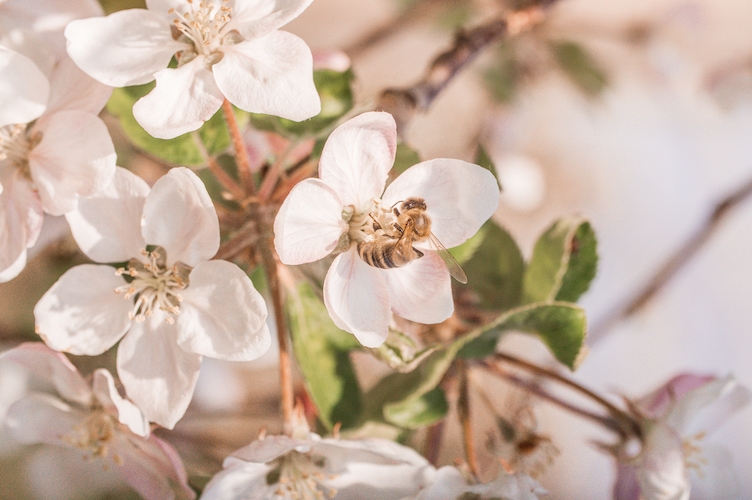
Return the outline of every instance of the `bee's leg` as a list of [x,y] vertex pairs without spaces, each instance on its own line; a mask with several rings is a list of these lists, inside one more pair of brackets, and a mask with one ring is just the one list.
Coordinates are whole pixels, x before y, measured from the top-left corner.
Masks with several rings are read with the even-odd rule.
[[416,256],[416,258],[420,258],[424,256],[424,252],[413,247],[413,251],[415,252]]
[[396,207],[393,207],[393,212],[395,216],[399,217],[401,215],[399,211]]
[[377,231],[382,228],[381,224],[372,216],[374,215],[369,214],[370,219],[371,218],[373,222],[372,226],[374,231]]
[[404,234],[404,229],[399,225],[400,224],[395,222],[394,224],[393,222],[393,229],[397,231],[400,235]]

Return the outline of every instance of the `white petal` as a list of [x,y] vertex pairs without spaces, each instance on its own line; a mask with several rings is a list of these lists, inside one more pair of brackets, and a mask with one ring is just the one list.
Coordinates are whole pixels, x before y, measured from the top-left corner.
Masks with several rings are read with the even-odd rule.
[[67,401],[86,405],[90,405],[92,392],[88,384],[66,356],[59,352],[54,351],[41,342],[27,342],[0,354],[0,360],[14,363],[25,368],[33,376],[46,383],[52,384],[60,395]]
[[643,497],[658,500],[686,500],[689,496],[690,485],[686,473],[681,438],[668,426],[661,422],[658,422],[649,426],[646,435],[646,441],[640,459],[637,475]]
[[16,174],[11,174],[3,179],[3,190],[0,194],[0,282],[8,281],[18,275],[24,268],[26,261],[26,249],[34,244],[41,231],[44,216],[41,203],[31,183]]
[[5,424],[15,439],[25,443],[44,443],[62,446],[67,445],[60,437],[71,432],[75,425],[82,423],[84,416],[83,412],[75,410],[63,401],[48,394],[33,393],[12,404],[6,416]]
[[177,318],[177,325],[179,332],[178,343],[184,350],[210,357],[234,361],[246,361],[255,359],[267,351],[271,343],[271,338],[266,322],[267,310],[264,300],[245,273],[234,264],[217,260],[198,264],[189,275],[190,285],[182,292],[181,310]]
[[317,115],[321,109],[320,98],[313,82],[313,65],[311,51],[302,39],[289,33],[277,31],[260,38],[223,47],[224,58],[213,67],[217,85],[230,102],[240,108],[250,112],[269,114],[297,121],[301,121]]
[[112,347],[127,331],[131,323],[128,315],[134,303],[113,292],[115,288],[126,284],[123,278],[115,274],[115,269],[109,266],[84,264],[70,269],[47,291],[34,308],[36,331],[49,346],[56,350],[67,352],[77,355],[98,355]]
[[106,126],[96,115],[76,110],[66,110],[41,118],[31,132],[43,134],[41,141],[28,155],[32,178],[46,212],[52,215],[61,215],[75,208],[79,196],[89,195],[102,190],[110,183],[115,173],[116,159],[115,149]]
[[698,458],[705,460],[699,470],[693,470],[699,478],[698,498],[705,498],[711,500],[731,499],[740,497],[739,481],[735,472],[731,453],[727,450],[716,445],[704,445]]
[[267,476],[272,468],[264,464],[251,463],[235,460],[230,467],[215,475],[205,488],[201,497],[202,500],[233,500],[237,499],[252,500],[262,500],[275,497],[274,493],[280,486],[276,484],[268,485]]
[[476,233],[483,223],[491,217],[498,206],[499,188],[494,176],[487,170],[476,165],[455,159],[435,159],[418,164],[408,169],[395,180],[385,191],[383,201],[388,206],[411,197],[419,197],[426,200],[427,212],[432,222],[431,232],[448,248],[459,245]]
[[210,119],[220,107],[224,99],[211,71],[204,66],[204,57],[200,56],[188,63],[176,69],[168,68],[154,73],[157,83],[153,90],[134,104],[133,113],[136,120],[148,133],[157,138],[168,139],[199,129],[206,120]]
[[174,40],[171,31],[171,21],[167,14],[154,13],[143,9],[131,9],[113,13],[109,16],[73,21],[68,24],[65,30],[68,54],[84,72],[101,82],[112,87],[120,87],[147,83],[154,79],[154,73],[166,67],[175,53],[189,46]]
[[407,266],[381,271],[386,278],[389,289],[389,296],[393,311],[404,318],[420,323],[429,324],[439,323],[450,317],[454,309],[450,275],[444,263],[438,254],[432,251],[426,251],[424,256],[411,262]]
[[176,341],[178,334],[177,326],[166,323],[166,314],[159,311],[139,324],[135,322],[118,347],[117,360],[118,374],[126,390],[129,399],[138,405],[149,420],[171,430],[185,412],[190,402],[200,370],[202,356],[192,353],[187,353],[178,346]]
[[141,250],[145,248],[146,244],[141,233],[141,218],[145,200],[150,190],[148,184],[138,176],[117,166],[114,178],[107,188],[97,194],[79,199],[77,208],[65,215],[77,244],[88,257],[97,262],[124,262],[140,255]]
[[678,399],[682,398],[689,392],[717,379],[717,377],[710,375],[701,375],[690,373],[682,373],[675,376],[656,390],[637,400],[635,402],[644,413],[655,418],[662,417],[666,412]]
[[30,122],[41,115],[45,110],[50,91],[49,84],[45,76],[30,59],[6,48],[0,46],[0,127],[11,124],[22,124]]
[[[152,435],[147,440],[133,436],[123,436],[114,451],[122,458],[122,464],[117,466],[117,470],[130,485],[146,500],[179,499],[195,499],[195,494],[187,483],[187,474],[176,450],[169,444]],[[175,496],[174,487],[180,488],[179,495]]]
[[193,267],[200,262],[208,260],[216,254],[220,242],[219,223],[214,206],[202,181],[189,169],[181,167],[173,169],[155,183],[144,204],[142,231],[147,244],[162,246],[167,252],[168,266],[179,261]]
[[283,26],[299,15],[311,4],[313,0],[234,0],[232,22],[226,29],[236,29],[247,39],[260,37]]
[[46,112],[48,114],[65,109],[73,109],[98,114],[104,107],[112,92],[112,88],[105,85],[92,78],[82,71],[70,58],[66,57],[56,65],[50,79],[51,83],[50,96]]
[[318,260],[330,254],[337,246],[340,236],[349,229],[342,217],[343,205],[335,191],[319,179],[307,179],[297,184],[286,198],[277,215],[274,223],[275,247],[281,261],[288,265],[296,265]]
[[365,347],[377,347],[383,343],[387,336],[390,317],[388,288],[383,274],[377,269],[362,262],[354,247],[335,258],[326,276],[324,284],[324,301],[331,318],[338,327],[353,334]]
[[106,411],[118,417],[118,420],[125,425],[134,433],[143,437],[148,437],[150,433],[149,423],[138,407],[120,395],[115,385],[113,377],[106,369],[101,368],[94,371],[92,386],[97,399]]
[[296,439],[283,435],[273,435],[261,440],[257,440],[244,447],[237,450],[225,459],[224,466],[226,469],[239,460],[255,463],[266,463],[271,461],[294,450],[303,453],[309,452],[311,448],[311,442],[306,440]]
[[741,386],[731,375],[721,379],[716,379],[688,392],[675,404],[666,417],[665,422],[684,436],[692,435],[698,432],[707,432],[721,425],[732,415],[748,404],[752,398],[752,394],[749,390]]
[[45,44],[37,33],[17,28],[15,25],[10,32],[6,32],[0,27],[0,32],[3,36],[0,39],[0,45],[31,59],[40,71],[49,79],[50,76],[56,63],[56,57],[51,48]]
[[319,169],[319,177],[338,193],[344,205],[353,205],[357,210],[362,209],[369,205],[372,198],[379,198],[383,191],[390,170],[394,162],[396,151],[396,125],[392,116],[384,112],[368,112],[351,119],[335,129],[329,137],[322,152]]

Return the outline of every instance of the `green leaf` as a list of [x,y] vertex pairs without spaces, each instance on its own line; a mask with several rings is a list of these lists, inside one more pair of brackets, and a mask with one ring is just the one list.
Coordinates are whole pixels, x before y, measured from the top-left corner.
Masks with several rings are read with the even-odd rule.
[[484,79],[493,98],[502,103],[507,103],[512,101],[516,95],[518,84],[523,75],[522,65],[518,61],[514,52],[514,45],[510,42],[504,42],[499,45],[493,65],[485,72]]
[[[196,142],[197,138],[194,133],[188,133],[169,140],[154,138],[140,126],[133,116],[132,109],[134,103],[153,89],[154,82],[144,85],[121,88],[116,88],[107,104],[107,110],[118,118],[124,132],[135,146],[154,156],[172,164],[188,166],[199,166],[205,163],[201,150]],[[199,138],[210,155],[218,154],[230,145],[230,139],[221,110],[207,121],[197,133]],[[245,112],[237,112],[242,117]]]
[[578,216],[572,216],[561,219],[553,224],[539,239],[534,248],[533,255],[525,273],[523,284],[523,303],[531,303],[558,300],[575,301],[588,289],[597,269],[597,252],[595,235],[589,222]]
[[480,358],[492,355],[499,337],[506,331],[518,331],[536,335],[547,345],[557,360],[574,370],[583,356],[585,339],[587,330],[587,322],[584,310],[575,304],[563,302],[554,302],[543,304],[534,304],[518,308],[502,315],[489,325],[484,326],[482,333],[472,332],[466,336],[467,343],[460,352],[460,356],[470,358]]
[[323,304],[307,283],[299,284],[297,295],[291,294],[287,303],[291,324],[293,349],[308,390],[319,411],[319,420],[330,431],[339,421],[344,429],[354,426],[358,421],[362,405],[362,395],[350,357],[348,352],[360,346],[355,337],[338,329],[332,322]]
[[608,78],[605,72],[594,59],[581,45],[571,41],[560,42],[552,43],[552,50],[560,67],[571,80],[585,93],[594,97],[604,90],[608,83]]
[[508,232],[489,220],[481,229],[485,234],[482,242],[475,251],[473,257],[462,266],[468,277],[468,283],[481,299],[481,306],[489,309],[500,310],[506,310],[517,306],[521,303],[522,293],[522,282],[525,269],[524,259],[515,241]]
[[501,186],[499,181],[495,166],[492,160],[483,146],[479,144],[475,159],[475,163],[480,166],[490,171],[494,176],[501,189]]
[[485,239],[488,229],[487,225],[484,225],[471,237],[462,244],[448,250],[459,264],[463,265],[473,257]]
[[438,386],[433,389],[417,397],[397,403],[384,406],[384,415],[386,420],[398,426],[409,429],[415,429],[432,424],[441,419],[447,414],[449,407],[444,391]]
[[321,112],[313,118],[298,122],[274,116],[261,114],[252,114],[251,119],[255,128],[273,132],[290,137],[304,137],[314,136],[323,131],[351,110],[354,102],[352,90],[352,82],[354,78],[354,74],[351,69],[344,72],[323,69],[314,71],[313,77],[321,102]]
[[376,348],[370,349],[371,353],[390,367],[396,371],[405,373],[413,370],[418,364],[435,350],[437,346],[428,346],[420,350],[411,338],[399,332],[390,329],[387,339],[382,345]]
[[397,146],[395,161],[393,167],[393,171],[399,174],[403,173],[408,168],[418,163],[420,163],[421,159],[417,151],[416,151],[402,141]]

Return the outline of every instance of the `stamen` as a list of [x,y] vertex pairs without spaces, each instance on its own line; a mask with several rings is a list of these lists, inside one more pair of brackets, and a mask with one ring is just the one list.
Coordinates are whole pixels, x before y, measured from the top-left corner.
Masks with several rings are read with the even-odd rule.
[[28,158],[29,152],[37,145],[41,142],[42,134],[38,132],[32,135],[27,133],[27,124],[19,124],[0,127],[0,161],[8,159],[12,165],[17,168],[23,177],[31,181],[31,175],[29,167]]
[[222,52],[217,50],[221,44],[226,43],[235,44],[244,39],[237,31],[223,32],[224,28],[232,18],[232,8],[229,4],[229,0],[222,0],[222,4],[217,8],[213,2],[202,1],[196,6],[192,0],[186,0],[191,7],[184,13],[179,12],[172,8],[167,12],[175,17],[173,21],[175,27],[185,40],[193,45],[193,51],[182,51],[179,55],[179,64],[184,64],[194,58],[197,54],[208,56],[207,65],[217,64],[222,57]]

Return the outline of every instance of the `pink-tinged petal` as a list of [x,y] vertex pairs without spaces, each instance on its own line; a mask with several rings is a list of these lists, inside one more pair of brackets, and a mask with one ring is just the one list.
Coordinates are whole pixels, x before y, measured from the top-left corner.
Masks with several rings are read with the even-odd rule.
[[690,436],[700,432],[705,432],[713,430],[721,425],[735,413],[748,404],[752,398],[752,394],[749,390],[742,386],[731,376],[711,381],[688,392],[672,406],[665,418],[665,422],[684,436]]
[[707,445],[703,443],[701,454],[703,460],[703,464],[700,469],[693,471],[699,476],[698,487],[698,498],[703,498],[719,500],[724,499],[740,498],[740,485],[736,474],[732,455],[728,450],[716,445]]
[[338,327],[355,335],[362,345],[369,347],[377,347],[383,343],[387,337],[390,317],[390,303],[388,287],[382,271],[370,266],[362,261],[354,248],[337,256],[333,262],[326,276],[323,289],[325,304],[333,321]]
[[274,228],[275,237],[274,244],[281,261],[288,265],[296,265],[316,261],[330,254],[337,246],[340,236],[349,229],[342,217],[343,205],[336,192],[325,183],[317,179],[307,179],[297,184],[289,194],[282,205],[275,219]]
[[139,323],[135,322],[118,347],[117,360],[118,374],[126,390],[129,399],[139,406],[147,419],[171,430],[182,417],[190,402],[199,375],[202,356],[187,352],[180,348],[176,342],[179,332],[175,324],[171,325],[166,322],[167,314],[158,310],[154,315]]
[[41,393],[33,393],[12,404],[6,416],[5,424],[15,439],[25,443],[44,443],[61,446],[68,444],[60,438],[71,432],[75,426],[81,424],[85,417],[84,413],[73,408],[61,400],[50,395]]
[[56,62],[56,57],[51,48],[46,45],[36,33],[21,29],[13,28],[11,32],[6,32],[0,28],[2,35],[0,38],[0,45],[32,60],[36,66],[49,80]]
[[232,20],[226,29],[234,29],[240,32],[245,39],[257,38],[269,33],[283,26],[298,16],[311,4],[313,0],[234,0]]
[[291,438],[283,435],[275,435],[266,437],[262,440],[257,440],[244,447],[237,450],[225,460],[224,467],[226,468],[240,460],[247,462],[263,464],[269,462],[294,450],[302,453],[306,453],[310,451],[311,445],[310,441]]
[[173,169],[155,183],[144,204],[142,233],[148,244],[161,246],[166,250],[168,266],[179,261],[191,266],[208,260],[216,254],[220,243],[219,223],[214,206],[202,181],[189,169],[182,167]]
[[65,30],[68,54],[84,72],[104,84],[113,87],[120,87],[148,83],[154,79],[154,74],[167,66],[175,53],[190,46],[173,39],[171,31],[171,18],[166,14],[151,12],[144,9],[131,9],[113,13],[109,16],[73,21],[69,23]]
[[225,261],[217,260],[198,264],[191,272],[189,278],[190,284],[182,293],[183,299],[176,323],[179,332],[177,341],[181,348],[186,351],[210,357],[234,361],[247,361],[258,358],[268,350],[271,344],[271,337],[266,323],[267,311],[264,300],[245,273],[236,265]]
[[666,383],[648,395],[639,399],[635,403],[647,414],[655,418],[662,416],[668,408],[690,391],[698,388],[716,379],[716,377],[711,375],[700,375],[689,373],[683,373],[674,377]]
[[43,43],[54,50],[57,58],[66,57],[65,42],[63,31],[71,20],[104,15],[103,9],[97,0],[56,0],[52,3],[48,0],[7,0],[0,5],[0,33],[16,28],[21,28],[33,32],[40,37]]
[[660,421],[646,425],[646,435],[644,447],[638,459],[637,475],[641,493],[644,498],[660,500],[688,500],[690,486],[686,471],[681,437],[672,429]]
[[617,463],[617,474],[613,490],[613,500],[640,500],[640,488],[637,476],[637,470],[635,466],[621,463]]
[[126,284],[123,278],[116,275],[115,269],[109,266],[84,264],[70,269],[47,291],[34,308],[36,331],[51,348],[77,355],[98,355],[112,347],[125,333],[131,324],[129,313],[133,307],[133,302],[114,292],[116,288]]
[[0,127],[7,125],[28,123],[38,117],[44,112],[49,96],[50,90],[48,81],[46,77],[29,58],[0,46]]
[[112,92],[112,88],[101,83],[84,73],[70,58],[66,58],[57,63],[50,78],[51,83],[50,96],[46,111],[47,115],[66,109],[83,111],[97,115],[105,106]]
[[136,120],[148,133],[157,138],[168,139],[196,130],[202,126],[204,122],[211,118],[220,107],[224,99],[211,71],[205,67],[203,55],[176,69],[168,68],[155,72],[156,87],[133,105],[133,113]]
[[122,458],[122,463],[116,468],[123,477],[145,500],[182,499],[195,499],[195,494],[187,483],[187,475],[179,456],[172,446],[152,435],[147,439],[139,438],[135,436],[124,436],[119,440],[117,448],[114,452]]
[[141,233],[141,219],[145,200],[150,190],[148,184],[138,176],[118,166],[113,179],[105,190],[91,196],[79,198],[77,209],[65,214],[75,241],[81,249],[88,257],[97,262],[124,262],[138,256],[147,245]]
[[320,99],[313,81],[313,67],[311,51],[303,40],[289,33],[276,31],[261,38],[249,40],[223,48],[224,58],[212,67],[217,85],[230,102],[240,108],[250,112],[269,114],[297,121],[301,121],[317,115],[321,109]]
[[107,412],[117,417],[120,422],[125,425],[135,434],[142,437],[148,437],[150,433],[149,423],[138,407],[120,395],[115,385],[113,376],[105,369],[100,368],[94,371],[92,386],[93,392],[99,402]]
[[96,115],[76,110],[66,110],[41,118],[34,127],[32,133],[41,133],[42,137],[40,143],[33,148],[28,156],[31,174],[46,213],[53,215],[61,215],[75,208],[79,197],[93,194],[104,189],[111,181],[115,173],[116,161],[116,153],[106,125]]
[[394,162],[396,151],[396,125],[392,115],[384,112],[367,112],[349,120],[335,129],[329,137],[323,149],[319,167],[319,178],[336,191],[345,206],[352,205],[358,210],[368,207],[372,198],[380,198],[387,180],[388,174]]
[[31,183],[16,172],[2,179],[3,189],[0,193],[0,282],[5,282],[17,276],[24,268],[26,261],[26,249],[35,243],[41,231],[44,217],[40,200]]
[[491,217],[497,208],[500,193],[496,179],[488,170],[473,164],[454,159],[435,159],[418,164],[408,169],[395,180],[386,190],[382,199],[388,206],[411,197],[419,197],[426,200],[427,212],[432,222],[431,232],[448,248],[459,245],[476,233],[483,223]]
[[61,397],[70,402],[74,402],[84,405],[90,405],[92,392],[88,384],[64,354],[53,350],[41,342],[27,342],[0,354],[0,360],[4,362],[12,362],[27,369],[32,376],[40,380],[53,385]]
[[228,459],[224,470],[215,475],[205,488],[201,496],[201,500],[224,500],[228,499],[263,500],[277,497],[274,493],[281,486],[277,484],[268,484],[267,477],[272,469],[265,464],[252,463]]
[[450,275],[442,259],[436,252],[427,251],[423,257],[415,260],[403,267],[382,271],[388,284],[389,296],[393,311],[401,317],[418,323],[431,324],[439,323],[450,317],[454,310]]

